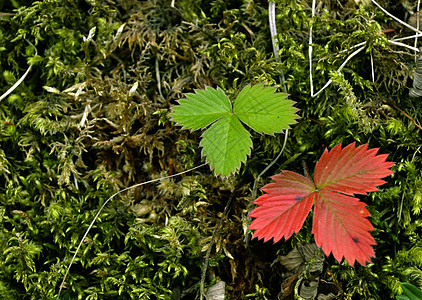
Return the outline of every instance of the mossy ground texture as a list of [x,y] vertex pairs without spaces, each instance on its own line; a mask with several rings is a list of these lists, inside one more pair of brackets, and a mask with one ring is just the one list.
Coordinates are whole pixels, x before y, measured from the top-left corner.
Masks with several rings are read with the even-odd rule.
[[[34,1],[14,0],[0,3],[0,95],[5,92],[32,66],[26,78],[0,105],[0,294],[2,299],[55,299],[67,268],[85,231],[104,202],[115,193],[132,185],[170,175],[201,165],[200,133],[184,130],[170,121],[170,110],[184,95],[209,86],[222,88],[232,101],[246,84],[280,85],[280,70],[284,71],[285,87],[298,110],[298,123],[291,126],[285,148],[280,158],[258,182],[258,188],[269,182],[268,176],[287,169],[306,174],[327,147],[357,142],[390,154],[388,160],[395,162],[394,173],[378,191],[361,197],[371,214],[376,257],[365,267],[336,262],[332,256],[315,259],[323,264],[316,275],[308,267],[288,269],[285,256],[294,249],[304,249],[313,242],[309,217],[299,234],[275,244],[248,240],[247,233],[254,181],[282,149],[284,134],[262,135],[251,131],[254,147],[248,160],[238,173],[227,178],[216,178],[207,165],[180,176],[136,187],[120,194],[107,204],[84,241],[64,285],[59,299],[199,299],[202,272],[206,262],[205,290],[220,280],[226,282],[226,299],[290,299],[306,276],[317,276],[319,285],[317,296],[330,295],[322,287],[335,287],[330,291],[338,299],[392,299],[402,293],[400,282],[408,282],[422,288],[422,250],[421,227],[422,192],[421,125],[422,101],[408,96],[416,69],[415,53],[411,49],[393,44],[389,40],[414,34],[411,30],[391,18],[370,1],[330,0],[317,2],[316,13],[312,18],[312,0],[277,0],[275,16],[280,50],[278,60],[274,58],[268,19],[268,1],[232,0],[54,0]],[[402,20],[417,27],[416,1],[378,0],[381,6]],[[332,78],[332,84],[316,97],[311,97],[308,50],[310,25],[313,29],[313,86],[316,91]],[[358,44],[364,42],[365,49],[352,58],[341,71],[337,70]],[[414,39],[403,42],[415,47]],[[205,256],[211,246],[209,261]]]

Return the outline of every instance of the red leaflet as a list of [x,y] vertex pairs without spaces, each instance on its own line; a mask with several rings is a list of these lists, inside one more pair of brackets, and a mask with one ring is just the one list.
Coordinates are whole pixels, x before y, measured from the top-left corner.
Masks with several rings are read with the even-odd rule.
[[313,225],[313,231],[316,243],[323,250],[326,255],[332,253],[339,262],[343,257],[353,266],[355,261],[363,265],[370,260],[374,253],[372,246],[376,244],[369,232],[374,229],[367,218],[371,214],[365,209],[366,204],[353,197],[354,194],[365,194],[372,191],[376,191],[378,186],[386,182],[380,179],[394,173],[389,169],[394,163],[385,161],[388,156],[384,154],[376,155],[378,149],[367,149],[367,144],[355,148],[355,142],[341,149],[341,144],[334,147],[331,151],[325,150],[315,167],[314,182],[303,176],[290,171],[284,171],[280,174],[270,177],[275,181],[261,188],[265,193],[253,202],[258,205],[249,215],[254,218],[248,229],[255,230],[253,237],[267,241],[273,238],[275,243],[283,237],[287,239],[294,233],[300,230],[314,202],[315,202]]

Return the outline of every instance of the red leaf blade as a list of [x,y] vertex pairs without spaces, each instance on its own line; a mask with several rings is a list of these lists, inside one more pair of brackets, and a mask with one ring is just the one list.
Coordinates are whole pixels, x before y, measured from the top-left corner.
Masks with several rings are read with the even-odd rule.
[[328,256],[331,252],[339,263],[343,257],[347,260],[350,265],[354,265],[355,260],[364,265],[372,260],[369,258],[375,256],[372,246],[376,244],[374,239],[369,232],[374,229],[367,218],[370,214],[366,208],[366,204],[353,197],[323,189],[315,193],[315,201],[313,225],[313,231],[316,243],[324,252]]
[[350,195],[357,194],[366,194],[367,192],[376,191],[378,186],[386,182],[380,179],[390,175],[394,172],[389,169],[394,163],[385,161],[388,156],[384,154],[376,155],[378,149],[367,149],[367,143],[355,148],[355,142],[341,149],[341,144],[336,146],[330,151],[326,150],[316,164],[314,176],[314,182],[317,187],[339,192]]
[[357,262],[363,265],[371,261],[371,257],[375,256],[372,246],[376,244],[370,233],[373,228],[367,217],[371,216],[364,204],[352,195],[357,194],[364,194],[376,190],[379,185],[386,183],[380,179],[394,173],[389,169],[394,163],[386,161],[387,155],[377,155],[378,149],[368,149],[366,144],[356,148],[354,143],[341,149],[341,144],[334,147],[331,151],[325,150],[315,168],[314,183],[305,177],[290,171],[285,171],[281,174],[271,177],[275,182],[266,185],[261,189],[267,193],[254,200],[258,207],[251,212],[250,216],[255,218],[248,229],[256,230],[253,236],[266,241],[273,238],[276,243],[283,237],[287,239],[294,233],[300,230],[314,202],[315,202],[313,225],[313,231],[316,243],[328,256],[331,252],[339,262],[344,258],[352,265]]
[[294,232],[298,232],[302,226],[313,204],[313,197],[309,196],[315,188],[312,182],[305,177],[296,173],[288,171],[283,171],[283,173],[271,177],[275,182],[266,185],[261,189],[267,193],[257,198],[254,203],[258,205],[248,216],[255,218],[249,226],[249,230],[255,230],[253,238],[264,239],[265,242],[273,238],[276,243],[283,237],[287,240]]

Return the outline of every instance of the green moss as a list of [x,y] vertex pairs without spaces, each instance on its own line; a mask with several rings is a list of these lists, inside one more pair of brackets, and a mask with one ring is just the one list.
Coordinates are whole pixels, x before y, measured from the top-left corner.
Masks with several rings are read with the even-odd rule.
[[[400,293],[400,282],[408,281],[420,288],[421,204],[420,147],[421,101],[408,97],[414,65],[413,51],[387,43],[391,36],[385,30],[394,28],[397,36],[411,35],[374,6],[344,1],[323,1],[312,19],[309,1],[276,0],[276,17],[281,63],[273,58],[268,21],[268,3],[264,1],[174,1],[135,1],[13,1],[0,4],[1,12],[16,12],[15,16],[0,17],[0,69],[0,91],[5,92],[32,64],[32,69],[22,84],[0,103],[0,254],[0,293],[9,299],[51,299],[56,295],[65,271],[82,236],[100,207],[113,193],[137,183],[176,173],[201,164],[198,134],[181,131],[168,120],[169,108],[186,93],[209,86],[223,88],[231,98],[246,85],[260,82],[279,84],[279,69],[284,70],[287,89],[300,111],[301,119],[290,131],[285,152],[265,177],[286,168],[303,173],[302,162],[313,166],[325,147],[356,141],[378,148],[396,162],[395,173],[381,191],[362,198],[369,206],[376,240],[374,264],[353,269],[328,258],[326,264],[342,287],[344,299],[368,299]],[[200,277],[206,250],[213,245],[206,286],[218,280],[227,282],[227,298],[276,297],[284,280],[282,267],[277,263],[277,253],[284,256],[299,241],[311,239],[312,224],[305,224],[303,231],[291,240],[273,245],[252,241],[245,251],[244,236],[247,226],[253,181],[282,148],[284,136],[262,136],[252,132],[254,147],[251,158],[238,176],[223,181],[213,177],[208,167],[200,168],[196,173],[136,188],[113,199],[102,213],[84,243],[64,287],[62,299],[148,298],[165,299],[186,293],[191,298],[198,296]],[[334,82],[315,99],[310,96],[308,49],[309,28],[313,24],[313,83],[316,92],[331,78]],[[410,9],[395,1],[377,1],[387,9],[403,19]],[[214,245],[209,242],[230,196],[234,198]],[[351,59],[340,74],[336,70],[355,49],[353,45],[367,42],[367,48]],[[374,67],[375,86],[372,82],[371,56]]]

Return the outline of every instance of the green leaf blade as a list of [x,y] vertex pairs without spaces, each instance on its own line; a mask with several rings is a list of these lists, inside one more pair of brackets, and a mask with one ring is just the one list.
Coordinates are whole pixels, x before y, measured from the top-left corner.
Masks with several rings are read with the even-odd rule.
[[243,126],[237,117],[232,114],[230,114],[223,117],[212,125],[203,133],[200,145],[203,146],[202,155],[207,157],[207,160],[215,173],[224,177],[228,176],[240,168],[242,162],[246,161],[248,155],[250,155],[252,146],[252,141],[249,133]]
[[402,286],[403,291],[408,298],[408,299],[413,300],[422,299],[422,291],[412,284],[405,282],[403,283],[401,283],[401,288]]
[[296,113],[298,109],[293,106],[294,101],[286,99],[287,94],[281,93],[276,93],[276,87],[265,87],[261,84],[257,84],[253,86],[246,86],[239,94],[234,103],[234,112],[239,118],[243,122],[257,132],[268,134],[281,133],[284,129],[288,129],[290,125],[295,124],[298,117]]
[[194,93],[190,93],[186,94],[186,98],[179,100],[179,105],[175,106],[171,115],[173,121],[187,129],[197,130],[206,127],[217,120],[232,112],[232,106],[229,100],[223,91],[219,88],[215,89],[207,86],[205,90],[198,90]]

